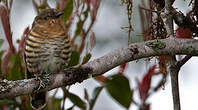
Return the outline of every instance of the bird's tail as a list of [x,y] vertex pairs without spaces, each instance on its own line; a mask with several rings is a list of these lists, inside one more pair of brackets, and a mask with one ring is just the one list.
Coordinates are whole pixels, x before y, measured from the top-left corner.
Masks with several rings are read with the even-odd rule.
[[46,92],[44,92],[46,91],[42,92],[31,94],[31,105],[34,110],[42,110],[46,105]]

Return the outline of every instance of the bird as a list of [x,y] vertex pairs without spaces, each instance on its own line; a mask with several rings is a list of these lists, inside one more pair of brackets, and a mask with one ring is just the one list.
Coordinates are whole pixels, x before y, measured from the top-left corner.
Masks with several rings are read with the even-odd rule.
[[40,110],[44,108],[46,105],[47,100],[46,97],[46,91],[42,92],[39,92],[40,87],[41,88],[45,88],[47,84],[48,86],[50,83],[48,76],[51,74],[56,74],[59,72],[63,71],[64,67],[68,65],[70,60],[71,53],[71,49],[70,40],[68,33],[65,31],[65,27],[62,24],[62,17],[64,13],[61,11],[56,9],[50,8],[52,9],[46,9],[39,13],[35,18],[33,22],[32,27],[28,33],[25,38],[24,51],[24,59],[26,67],[26,79],[33,78],[39,79],[40,83],[39,87],[37,88],[38,92],[34,92],[30,94],[30,99],[32,108],[36,110]]

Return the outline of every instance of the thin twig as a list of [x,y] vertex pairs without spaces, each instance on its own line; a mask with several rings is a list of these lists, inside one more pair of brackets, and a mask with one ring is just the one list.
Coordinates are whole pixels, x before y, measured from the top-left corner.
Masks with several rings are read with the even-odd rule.
[[140,5],[140,9],[144,9],[142,10],[153,12],[159,14],[162,12],[160,11],[156,11],[151,9],[145,8],[141,6]]

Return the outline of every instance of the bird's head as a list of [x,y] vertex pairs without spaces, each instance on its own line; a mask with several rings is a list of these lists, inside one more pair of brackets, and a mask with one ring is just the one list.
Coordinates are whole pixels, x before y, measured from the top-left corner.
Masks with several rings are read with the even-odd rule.
[[61,17],[64,13],[63,12],[56,9],[47,9],[39,13],[39,15],[35,17],[32,27],[32,30],[37,33],[51,36],[55,35],[64,34],[64,29],[62,25],[61,24]]

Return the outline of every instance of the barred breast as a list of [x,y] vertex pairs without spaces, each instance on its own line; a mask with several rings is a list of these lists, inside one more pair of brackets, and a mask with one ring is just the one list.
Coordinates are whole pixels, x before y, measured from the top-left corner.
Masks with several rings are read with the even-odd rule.
[[69,38],[66,36],[52,37],[48,37],[46,38],[34,35],[30,33],[26,38],[25,47],[25,58],[26,66],[28,70],[30,73],[34,73],[32,77],[36,76],[39,74],[46,73],[50,74],[52,73],[56,73],[62,70],[63,68],[63,66],[68,65],[70,58],[71,53],[70,44]]

